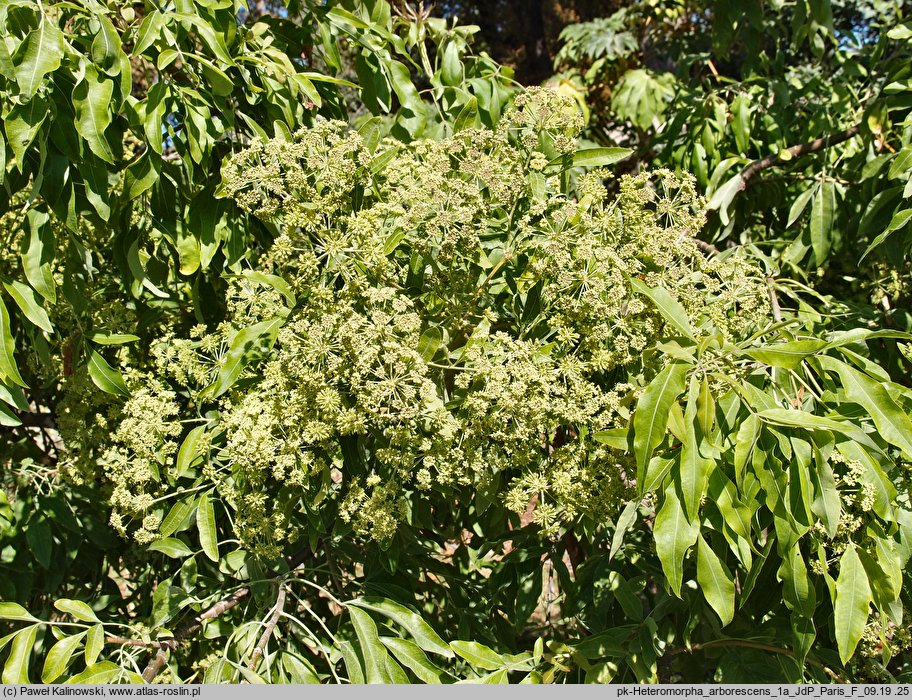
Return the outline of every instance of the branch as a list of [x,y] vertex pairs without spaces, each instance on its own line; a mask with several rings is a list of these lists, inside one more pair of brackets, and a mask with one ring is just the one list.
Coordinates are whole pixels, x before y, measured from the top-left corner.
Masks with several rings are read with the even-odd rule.
[[746,189],[750,180],[758,173],[770,167],[781,165],[789,162],[793,159],[809,153],[814,153],[850,139],[859,133],[861,125],[855,125],[844,130],[828,136],[819,138],[812,141],[785,149],[790,157],[782,158],[780,154],[772,155],[754,161],[744,168],[740,175],[741,179],[740,190]]
[[273,633],[278,621],[284,610],[287,592],[285,584],[283,582],[279,587],[278,595],[274,607],[273,612],[266,626],[251,655],[251,658],[248,664],[248,669],[252,671],[254,670],[259,659],[265,652],[266,646]]
[[[180,625],[176,630],[172,638],[157,642],[157,653],[149,662],[142,674],[143,680],[149,684],[160,672],[167,662],[167,651],[176,649],[179,645],[193,636],[202,629],[203,623],[208,620],[217,618],[249,597],[252,589],[243,586],[216,603],[204,612]],[[309,549],[305,549],[286,559],[290,570],[295,570],[309,559],[312,553]],[[273,578],[278,578],[286,574],[280,573]]]
[[144,681],[150,683],[158,674],[167,661],[166,649],[174,650],[185,640],[194,635],[202,628],[204,621],[215,618],[234,607],[249,596],[251,592],[250,588],[243,587],[221,600],[204,612],[179,626],[171,639],[162,641],[156,654],[144,670],[142,676]]
[[[698,651],[715,647],[738,647],[759,650],[786,656],[798,660],[796,654],[790,650],[782,648],[769,644],[749,640],[731,639],[721,639],[702,643],[696,643],[689,646],[670,650],[667,655],[691,654]],[[847,682],[825,665],[810,657],[805,657],[804,663],[821,669],[834,680],[841,683]]]

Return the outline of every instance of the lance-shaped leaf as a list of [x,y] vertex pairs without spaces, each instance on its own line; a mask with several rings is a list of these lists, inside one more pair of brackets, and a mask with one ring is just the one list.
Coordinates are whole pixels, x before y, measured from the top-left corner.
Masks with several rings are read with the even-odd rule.
[[275,342],[280,328],[284,322],[284,318],[279,317],[261,322],[252,326],[239,330],[233,337],[215,382],[204,389],[201,393],[201,398],[215,398],[229,390],[240,376],[245,366],[255,355],[263,353],[271,349]]
[[64,37],[62,32],[42,15],[39,26],[30,33],[25,41],[25,50],[16,71],[16,77],[24,102],[34,96],[46,75],[56,70],[61,65],[64,49]]
[[407,630],[423,650],[451,658],[454,653],[447,644],[420,615],[400,604],[385,598],[373,596],[367,596],[350,601],[348,605],[368,609],[386,616]]
[[646,468],[654,451],[663,440],[666,432],[671,406],[683,392],[688,365],[681,363],[671,363],[664,368],[645,389],[639,398],[633,419],[634,433],[633,443],[637,462],[637,477],[638,487],[642,493]]
[[75,635],[65,637],[56,643],[49,651],[46,657],[41,677],[42,683],[46,684],[51,683],[58,678],[64,673],[70,662],[76,649],[86,635],[86,631]]
[[705,494],[713,461],[704,457],[700,452],[696,425],[700,388],[700,382],[693,375],[684,420],[683,444],[680,452],[678,465],[682,499],[686,514],[692,522],[699,524],[698,512],[700,504]]
[[27,280],[38,293],[48,301],[52,303],[56,301],[55,281],[53,275],[55,248],[55,238],[48,213],[37,209],[31,209],[27,215],[27,224],[21,250],[21,259]]
[[218,544],[216,522],[213,505],[210,499],[208,492],[204,492],[200,497],[197,510],[196,521],[199,534],[201,547],[208,558],[216,562],[219,560]]
[[912,419],[892,398],[881,383],[847,364],[828,356],[818,358],[823,370],[836,373],[839,377],[847,398],[863,407],[871,417],[881,437],[901,449],[908,457],[912,457]]
[[47,314],[34,290],[30,287],[16,280],[4,281],[4,286],[17,305],[29,321],[47,333],[53,333],[53,327]]
[[21,170],[28,147],[32,144],[49,113],[48,101],[37,94],[25,104],[14,105],[9,111],[5,119],[5,127],[10,146],[15,158],[14,163]]
[[683,578],[683,562],[688,549],[695,544],[699,533],[699,525],[692,524],[686,516],[675,491],[675,484],[671,481],[666,489],[663,503],[656,516],[653,533],[658,556],[672,592],[679,597]]
[[836,584],[836,597],[834,605],[834,618],[836,639],[841,661],[845,663],[852,657],[865,629],[869,613],[869,605],[872,600],[872,593],[866,572],[855,550],[855,544],[849,543],[840,560],[840,569]]
[[800,340],[747,350],[744,354],[769,366],[784,368],[793,370],[798,368],[803,360],[827,347],[827,342],[820,340]]
[[77,85],[72,95],[75,112],[75,124],[78,132],[85,139],[93,153],[107,163],[114,163],[114,156],[104,132],[112,121],[111,104],[114,82],[100,75],[93,66],[88,66],[82,82]]
[[829,253],[832,239],[832,229],[836,204],[834,183],[830,180],[822,182],[819,190],[813,199],[810,222],[810,236],[817,264],[822,265]]
[[110,366],[103,357],[92,349],[88,347],[88,368],[89,376],[99,389],[108,393],[123,396],[130,395],[122,376],[119,371]]
[[24,685],[30,683],[28,672],[29,660],[36,638],[39,625],[32,625],[18,631],[13,638],[10,652],[2,673],[2,683],[6,685]]
[[0,379],[7,379],[21,386],[26,386],[18,370],[14,356],[15,346],[15,342],[11,333],[9,313],[1,297],[0,299]]
[[694,332],[690,325],[686,312],[676,299],[663,287],[652,288],[633,276],[630,280],[633,290],[646,296],[653,302],[664,319],[681,334],[694,340]]
[[364,663],[366,680],[367,684],[388,684],[392,682],[387,666],[388,652],[379,637],[376,625],[369,615],[356,607],[349,607],[348,609],[357,635],[361,653]]
[[735,592],[733,578],[730,572],[703,537],[699,536],[697,542],[697,581],[707,601],[720,618],[724,627],[732,621],[734,614],[734,604]]
[[410,640],[390,637],[380,637],[381,641],[400,663],[408,668],[422,681],[429,684],[441,684],[446,678],[445,672],[430,661],[424,651],[416,644]]

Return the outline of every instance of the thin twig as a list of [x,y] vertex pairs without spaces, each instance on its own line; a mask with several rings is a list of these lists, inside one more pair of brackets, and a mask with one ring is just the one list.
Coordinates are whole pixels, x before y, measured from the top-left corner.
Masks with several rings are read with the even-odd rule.
[[[250,587],[241,587],[199,615],[186,621],[177,628],[173,638],[160,641],[155,655],[149,662],[142,675],[144,681],[149,684],[161,671],[167,662],[167,650],[174,650],[182,643],[193,636],[201,630],[205,621],[217,618],[249,597],[251,593]],[[309,549],[304,549],[287,559],[288,566],[292,570],[296,569],[308,560],[312,554]],[[287,575],[286,573],[277,574],[276,578]]]
[[272,614],[268,622],[251,655],[251,658],[248,664],[248,669],[252,671],[254,670],[259,659],[264,655],[266,646],[274,631],[278,621],[283,614],[286,598],[287,590],[284,582],[279,585],[279,590]]
[[[860,132],[861,125],[859,124],[839,132],[788,148],[780,152],[752,162],[742,170],[740,187],[743,191],[748,185],[749,181],[758,173],[770,167],[787,164],[793,159],[803,155],[816,152],[850,139]],[[788,153],[787,158],[782,157],[781,153]]]
[[159,649],[165,647],[170,649],[171,640],[159,641],[148,641],[137,639],[127,638],[114,635],[106,635],[105,639],[105,643],[115,645],[143,647],[153,649]]
[[781,309],[775,289],[773,285],[775,281],[773,278],[767,278],[767,282],[770,300],[774,321],[778,323],[782,321],[782,316]]
[[157,676],[167,661],[166,649],[175,650],[183,641],[196,634],[202,627],[206,620],[215,619],[238,604],[249,596],[251,591],[248,587],[242,587],[221,600],[204,612],[179,626],[171,639],[162,641],[156,654],[147,666],[142,675],[144,681],[149,683]]
[[[692,644],[688,647],[683,647],[670,650],[667,655],[690,654],[697,651],[718,647],[738,647],[759,650],[786,656],[797,660],[796,654],[790,650],[764,643],[747,640],[731,639],[721,639],[707,642]],[[848,682],[823,664],[812,658],[806,657],[803,663],[811,665],[822,670],[834,680],[841,683]]]

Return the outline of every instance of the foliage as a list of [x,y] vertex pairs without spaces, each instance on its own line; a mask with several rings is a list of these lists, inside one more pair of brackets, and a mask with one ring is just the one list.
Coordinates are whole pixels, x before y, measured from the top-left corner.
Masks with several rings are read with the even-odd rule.
[[[878,362],[911,336],[897,330],[833,327],[752,245],[710,253],[700,240],[707,207],[702,177],[660,169],[616,177],[611,172],[632,150],[579,144],[585,118],[576,101],[551,89],[516,90],[507,70],[468,48],[474,30],[378,1],[291,5],[275,15],[251,13],[233,2],[144,6],[14,1],[1,10],[4,226],[21,252],[0,257],[9,304],[0,303],[4,492],[0,507],[3,682],[309,682],[811,681],[907,678],[909,670],[910,459],[912,390]],[[630,62],[610,103],[646,136],[681,104],[680,84]],[[628,37],[603,43],[587,27],[565,34],[586,56],[616,66],[630,59]]]
[[[629,140],[611,128],[626,121],[639,130],[632,140],[645,162],[692,171],[715,212],[704,234],[708,240],[758,244],[784,274],[838,294],[849,286],[852,300],[875,307],[886,305],[885,321],[908,330],[908,238],[909,120],[908,84],[909,44],[908,3],[826,3],[632,3],[612,16],[564,29],[565,44],[555,58],[564,78],[590,94],[593,135],[605,143]],[[603,26],[601,44],[623,46],[613,60],[605,60],[585,38],[591,26]]]

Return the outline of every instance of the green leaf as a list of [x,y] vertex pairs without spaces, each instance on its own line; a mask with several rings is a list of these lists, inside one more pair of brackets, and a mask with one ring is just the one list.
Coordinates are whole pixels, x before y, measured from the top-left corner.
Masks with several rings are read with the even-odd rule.
[[707,210],[719,210],[720,218],[723,225],[727,226],[730,220],[728,212],[728,208],[736,195],[743,190],[744,184],[740,172],[725,182],[722,186],[715,190],[707,205]]
[[831,245],[834,214],[836,205],[834,184],[830,179],[821,183],[819,192],[814,196],[811,210],[810,229],[811,240],[817,264],[822,265],[828,256]]
[[146,15],[136,33],[134,40],[133,53],[137,55],[141,54],[155,42],[161,34],[162,29],[164,25],[164,19],[162,13],[156,9]]
[[651,288],[640,280],[636,278],[630,278],[631,285],[634,290],[650,298],[666,321],[667,321],[679,332],[690,339],[694,339],[694,333],[686,313],[683,308],[671,294],[663,287]]
[[60,599],[54,602],[54,607],[60,611],[68,614],[80,621],[98,623],[100,621],[90,606],[86,603],[82,601],[69,599]]
[[424,331],[419,339],[418,348],[418,352],[426,362],[431,361],[442,343],[443,337],[443,333],[439,326],[431,326]]
[[369,615],[356,607],[350,606],[348,608],[358,639],[362,656],[364,660],[366,680],[367,684],[387,684],[392,682],[386,667],[386,661],[388,654],[379,637],[376,625]]
[[289,308],[294,308],[297,302],[295,295],[289,283],[281,276],[269,274],[253,270],[248,270],[243,272],[243,277],[253,282],[276,290],[284,297]]
[[699,525],[691,523],[688,519],[675,492],[674,482],[670,482],[666,489],[664,501],[655,518],[653,534],[657,553],[671,590],[679,599],[683,578],[683,562],[688,549],[695,544],[699,533]]
[[151,551],[160,552],[171,558],[178,559],[183,559],[187,557],[192,556],[193,552],[184,542],[176,538],[168,537],[154,542],[147,548]]
[[199,499],[196,518],[197,526],[200,538],[200,543],[203,550],[207,557],[213,561],[217,562],[219,558],[216,524],[214,509],[210,499],[209,492],[204,492]]
[[634,449],[637,461],[637,480],[641,496],[647,466],[654,451],[664,439],[668,423],[668,419],[671,406],[683,392],[688,365],[681,363],[670,363],[662,370],[645,389],[639,398],[633,419],[634,435]]
[[66,680],[65,684],[95,685],[108,683],[116,677],[120,672],[120,666],[110,661],[103,661],[98,663],[93,664],[82,672]]
[[454,134],[464,130],[475,127],[477,123],[478,113],[478,104],[475,97],[471,97],[462,108],[456,117],[453,123],[453,128]]
[[734,614],[734,606],[735,590],[732,575],[703,537],[699,536],[697,542],[697,581],[707,601],[720,618],[724,627],[732,621]]
[[[597,148],[583,149],[575,152],[572,157],[572,167],[597,167],[610,165],[625,159],[633,153],[632,149],[611,147],[612,148]],[[556,161],[560,162],[561,158]]]
[[84,658],[87,666],[92,666],[95,662],[103,649],[105,640],[105,635],[104,626],[100,623],[93,626],[88,630],[84,652]]
[[806,358],[815,354],[829,346],[825,340],[800,340],[747,350],[743,353],[751,358],[770,366],[796,370]]
[[86,635],[86,632],[82,632],[72,636],[66,636],[55,644],[48,652],[45,661],[41,677],[42,683],[47,684],[51,683],[62,675],[66,670],[76,649]]
[[897,153],[892,160],[888,175],[890,179],[896,178],[903,174],[912,167],[912,146],[906,146]]
[[23,387],[27,386],[19,373],[14,356],[15,346],[15,342],[12,336],[10,328],[10,317],[7,309],[1,297],[0,299],[0,378],[9,380]]
[[100,27],[92,42],[90,51],[93,62],[107,73],[115,76],[119,73],[118,60],[122,53],[120,37],[111,21],[104,15],[98,15],[96,18],[99,23]]
[[37,94],[25,104],[14,105],[10,110],[5,120],[5,127],[10,147],[14,153],[16,166],[21,170],[27,149],[33,142],[49,113],[48,101]]
[[128,166],[125,177],[124,189],[129,199],[135,199],[153,187],[160,177],[161,160],[152,148],[147,148],[140,157]]
[[35,558],[42,567],[46,569],[50,569],[51,558],[53,550],[53,540],[50,528],[47,521],[42,517],[35,518],[34,515],[29,521],[26,530],[26,539]]
[[912,457],[912,419],[892,398],[882,384],[845,363],[828,356],[818,358],[822,368],[826,371],[838,374],[847,398],[863,407],[872,418],[880,436],[903,451],[907,457]]
[[705,494],[710,472],[714,464],[713,460],[703,457],[700,453],[695,434],[692,427],[686,433],[688,438],[684,443],[681,450],[679,463],[682,497],[687,515],[693,522],[699,522],[699,506]]
[[867,624],[872,593],[865,570],[855,550],[855,545],[850,542],[841,557],[839,575],[836,582],[836,597],[834,605],[834,619],[836,640],[841,661],[844,664],[852,657]]
[[389,618],[409,632],[420,647],[426,651],[438,654],[451,659],[453,654],[449,646],[420,615],[400,604],[385,598],[374,596],[364,596],[349,602],[348,606],[355,606],[376,612]]
[[177,456],[176,463],[177,477],[186,476],[190,471],[193,463],[201,454],[201,447],[203,443],[203,438],[206,434],[207,425],[200,425],[190,431],[182,443]]
[[348,676],[349,683],[355,685],[360,685],[365,683],[362,665],[352,643],[346,640],[342,640],[339,644],[340,650]]
[[32,625],[18,631],[13,639],[11,649],[2,674],[2,683],[6,685],[23,685],[31,683],[28,674],[29,658],[35,643],[39,625]]
[[99,389],[108,393],[123,396],[128,396],[129,392],[127,388],[120,372],[113,368],[106,362],[102,356],[90,348],[87,348],[88,358],[88,372],[92,380]]
[[761,420],[773,424],[801,428],[808,430],[822,430],[840,433],[860,443],[879,451],[877,444],[862,430],[856,424],[815,415],[801,410],[785,409],[766,409],[755,415]]
[[751,110],[750,109],[749,96],[745,94],[741,94],[736,97],[732,104],[731,110],[734,118],[732,124],[737,149],[739,153],[744,154],[746,153],[750,145]]
[[502,656],[483,644],[472,641],[454,641],[450,643],[451,649],[459,656],[467,661],[474,667],[489,670],[495,670],[502,669],[508,664]]
[[38,622],[38,619],[33,616],[22,606],[13,602],[2,602],[0,605],[0,619],[4,620],[21,621]]
[[818,185],[814,185],[803,192],[795,200],[790,209],[786,225],[786,228],[790,228],[795,221],[799,218],[806,208],[808,203],[818,188]]
[[104,132],[111,123],[112,119],[111,103],[114,86],[113,81],[102,76],[91,66],[87,66],[83,81],[78,84],[72,94],[73,105],[75,110],[75,125],[79,134],[85,139],[93,153],[99,158],[107,163],[114,164],[114,156]]
[[30,287],[15,280],[3,283],[5,288],[29,321],[42,330],[48,333],[53,333],[53,328],[49,317],[35,291]]
[[296,654],[286,651],[281,651],[279,657],[282,665],[292,683],[299,684],[319,684],[320,680],[319,676],[310,662]]
[[381,641],[400,663],[412,671],[419,680],[429,684],[438,684],[443,683],[446,677],[445,672],[430,661],[424,651],[416,644],[410,640],[388,637],[380,637]]
[[208,399],[217,397],[229,390],[240,376],[242,371],[251,359],[255,352],[265,352],[272,348],[282,325],[285,319],[279,317],[258,323],[252,326],[239,330],[233,337],[215,382],[203,390],[200,397]]
[[382,139],[383,129],[383,120],[379,117],[373,117],[368,120],[359,128],[358,132],[362,139],[364,145],[370,153],[374,152]]
[[159,533],[164,537],[169,537],[187,522],[196,505],[196,501],[192,496],[178,501],[173,505],[164,519],[159,529]]
[[636,499],[627,503],[621,514],[618,518],[612,540],[608,558],[613,559],[622,545],[625,534],[637,519],[639,503]]
[[99,332],[88,337],[93,343],[104,346],[125,344],[141,340],[138,336],[130,334],[121,334],[105,332]]
[[817,465],[814,473],[816,484],[816,496],[811,505],[811,510],[820,520],[826,530],[828,536],[832,539],[836,537],[842,512],[842,500],[835,481],[835,475],[827,459],[816,459]]
[[42,14],[39,26],[30,33],[24,42],[25,50],[16,70],[16,78],[20,88],[21,94],[25,101],[33,97],[47,74],[57,70],[61,64],[64,52],[64,34]]
[[812,617],[816,607],[816,597],[814,588],[808,576],[806,564],[797,543],[791,550],[782,557],[782,563],[778,571],[778,578],[783,582],[783,598],[790,609],[806,617]]
[[55,248],[55,238],[48,213],[35,209],[30,209],[27,215],[27,225],[22,245],[21,256],[24,271],[27,279],[34,289],[43,297],[52,304],[56,302],[55,281],[53,275]]

